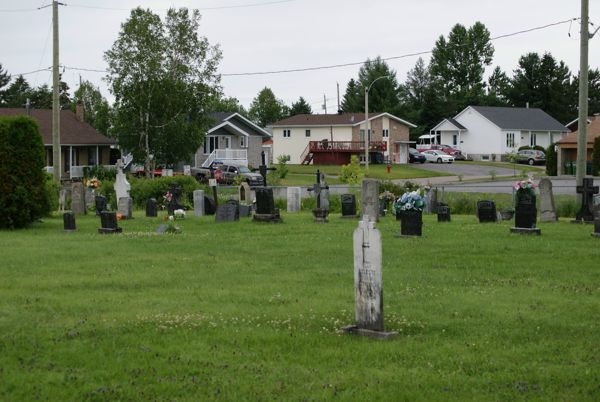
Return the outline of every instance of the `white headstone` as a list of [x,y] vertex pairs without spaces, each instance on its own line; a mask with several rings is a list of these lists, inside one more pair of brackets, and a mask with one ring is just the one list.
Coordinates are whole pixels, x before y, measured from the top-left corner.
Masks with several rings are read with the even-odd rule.
[[130,198],[130,184],[127,180],[126,176],[123,172],[123,168],[122,165],[121,160],[118,160],[117,165],[117,173],[115,182],[114,187],[116,195],[117,200],[124,198]]
[[373,220],[361,220],[354,232],[353,238],[354,254],[354,277],[356,326],[360,329],[366,329],[374,331],[384,331],[383,309],[382,266],[382,248],[381,235]]
[[75,182],[72,184],[71,197],[71,209],[74,214],[78,215],[82,215],[86,213],[85,198],[84,187],[82,182]]
[[202,190],[194,190],[193,193],[194,215],[197,216],[203,216],[205,211],[204,198],[204,191]]
[[124,219],[128,219],[132,218],[132,199],[129,197],[122,197],[118,199],[118,211],[122,216]]
[[301,211],[301,187],[287,187],[287,213],[293,213]]
[[[374,179],[363,179],[362,186],[361,202],[362,208],[362,219],[364,220],[379,221],[379,184],[378,180]],[[364,218],[368,215],[368,219]]]
[[557,221],[557,217],[554,198],[552,188],[552,181],[548,178],[543,178],[539,181],[540,201],[540,222],[553,222]]
[[191,174],[191,166],[189,165],[184,165],[183,168],[183,172],[185,176],[190,176]]

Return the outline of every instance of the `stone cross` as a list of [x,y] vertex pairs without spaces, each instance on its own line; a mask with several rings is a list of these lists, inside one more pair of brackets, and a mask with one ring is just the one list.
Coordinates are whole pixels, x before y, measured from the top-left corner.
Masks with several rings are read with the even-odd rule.
[[123,165],[120,159],[117,162],[117,173],[114,186],[117,202],[121,198],[130,197],[130,190],[131,186],[127,179],[125,174],[123,172]]
[[308,191],[313,191],[315,195],[316,199],[316,208],[319,209],[323,208],[324,209],[329,209],[328,196],[328,192],[329,186],[325,184],[324,179],[324,174],[321,173],[320,170],[317,170],[316,175],[316,183],[311,187],[313,188],[308,188]]
[[295,213],[300,211],[301,207],[301,187],[287,187],[287,213]]
[[363,179],[362,184],[361,204],[362,206],[362,219],[366,221],[366,220],[377,221],[379,220],[379,184],[378,180],[374,179]]
[[375,223],[371,220],[361,220],[353,235],[354,255],[354,277],[355,299],[355,315],[357,328],[375,331],[383,331],[384,327],[383,312],[382,264],[382,250],[381,235],[378,229],[375,228]]
[[541,222],[553,222],[557,221],[557,217],[554,197],[552,187],[552,182],[549,178],[543,177],[539,182],[538,186],[540,194],[540,218]]
[[582,203],[581,207],[579,211],[576,215],[576,221],[592,222],[594,218],[592,211],[593,203],[593,199],[594,195],[599,193],[599,186],[593,186],[593,178],[583,178],[583,186],[576,186],[576,192],[582,195]]

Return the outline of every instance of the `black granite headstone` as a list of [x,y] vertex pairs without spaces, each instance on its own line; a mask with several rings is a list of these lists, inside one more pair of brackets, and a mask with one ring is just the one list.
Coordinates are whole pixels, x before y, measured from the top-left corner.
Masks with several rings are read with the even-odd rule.
[[536,227],[536,218],[537,214],[536,203],[536,195],[528,191],[518,190],[516,194],[515,219],[515,228],[525,228],[530,229]]
[[579,211],[577,213],[575,222],[582,222],[580,221],[591,223],[594,219],[592,210],[593,206],[593,199],[594,195],[599,193],[599,186],[593,186],[593,178],[583,178],[583,186],[576,186],[576,192],[582,195],[582,204]]
[[146,204],[146,208],[145,213],[146,211],[146,217],[157,217],[157,212],[158,206],[157,201],[155,198],[151,198],[147,200]]
[[356,196],[353,194],[342,194],[341,199],[342,217],[356,217],[357,215],[356,200]]
[[443,203],[437,203],[437,218],[438,222],[450,222],[451,220],[451,216],[450,209],[448,205]]
[[236,200],[229,200],[222,205],[219,205],[217,209],[215,218],[216,222],[224,222],[239,221],[239,202]]
[[206,196],[204,196],[204,214],[207,215],[211,215],[215,214],[216,210],[216,207],[215,203],[214,198]]
[[98,229],[98,232],[102,234],[117,233],[122,232],[122,228],[118,227],[117,222],[116,212],[103,211],[100,215],[101,221],[101,228]]
[[72,212],[67,212],[63,214],[63,218],[64,230],[67,231],[75,231],[76,229],[76,225],[75,214]]
[[96,216],[100,216],[101,212],[107,210],[107,200],[105,196],[101,195],[98,195],[94,197],[95,203],[95,210]]
[[182,189],[179,185],[174,184],[170,187],[169,191],[171,194],[171,200],[167,204],[167,208],[169,215],[173,215],[175,210],[184,209],[184,207],[181,203]]
[[256,214],[272,214],[274,211],[274,205],[273,188],[259,188],[261,187],[255,189],[256,201]]
[[497,217],[496,206],[494,201],[488,200],[479,200],[477,203],[477,214],[480,223],[493,222],[497,222]]

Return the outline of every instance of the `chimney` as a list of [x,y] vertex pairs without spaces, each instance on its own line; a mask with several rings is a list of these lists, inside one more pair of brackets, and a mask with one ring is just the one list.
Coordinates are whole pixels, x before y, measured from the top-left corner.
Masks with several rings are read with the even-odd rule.
[[84,122],[84,107],[82,103],[80,102],[79,101],[76,105],[76,116],[79,121]]

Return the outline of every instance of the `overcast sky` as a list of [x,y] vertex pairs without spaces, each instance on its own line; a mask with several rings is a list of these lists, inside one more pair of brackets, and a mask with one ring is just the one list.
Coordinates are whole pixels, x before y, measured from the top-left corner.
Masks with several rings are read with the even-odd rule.
[[[60,49],[61,65],[102,70],[107,66],[102,56],[117,38],[121,24],[128,18],[130,9],[140,5],[163,15],[168,7],[200,8],[202,16],[200,34],[207,37],[211,44],[219,44],[223,53],[220,74],[296,69],[357,62],[378,56],[385,58],[431,50],[439,35],[446,35],[456,22],[468,26],[479,20],[484,23],[493,37],[580,17],[580,1],[576,0],[263,0],[181,0],[159,1],[121,0],[63,0],[67,5],[60,8]],[[0,64],[13,75],[48,67],[52,64],[51,7],[35,10],[51,0],[0,0]],[[221,77],[225,95],[238,98],[246,107],[263,87],[269,87],[288,105],[302,95],[312,106],[314,112],[322,113],[323,94],[327,97],[328,113],[336,112],[336,82],[340,85],[341,97],[350,78],[357,77],[359,65],[338,68],[282,74]],[[527,52],[550,52],[555,58],[565,61],[574,73],[579,70],[579,23],[576,21],[493,41],[495,52],[492,68],[497,65],[510,74],[516,67],[519,57]],[[103,80],[103,73],[67,69],[62,76],[74,92],[81,77],[98,85],[107,98],[112,99]],[[402,83],[417,60],[415,56],[388,61]],[[600,34],[590,41],[590,67],[600,67]],[[31,85],[51,84],[51,74],[45,71],[25,76]],[[600,8],[598,0],[590,0],[590,21],[600,25]]]

